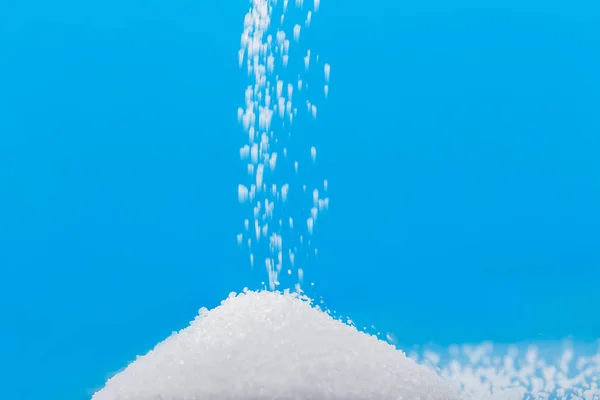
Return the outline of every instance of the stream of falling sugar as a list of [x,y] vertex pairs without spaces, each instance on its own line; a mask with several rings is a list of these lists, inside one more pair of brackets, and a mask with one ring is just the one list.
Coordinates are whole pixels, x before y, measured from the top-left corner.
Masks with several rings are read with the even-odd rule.
[[[313,15],[319,10],[320,0],[314,0],[310,6],[301,0],[295,0],[295,10],[291,10],[288,0],[250,0],[251,7],[245,17],[238,58],[240,68],[246,68],[251,83],[246,89],[244,106],[238,108],[238,120],[242,126],[246,140],[240,149],[240,157],[247,172],[247,179],[238,185],[238,200],[246,206],[248,211],[237,237],[238,244],[248,249],[250,264],[264,263],[267,273],[269,289],[274,290],[280,285],[282,273],[295,277],[294,288],[300,292],[304,275],[303,265],[310,256],[315,256],[319,252],[312,242],[312,236],[319,217],[329,206],[327,180],[322,180],[315,186],[303,181],[303,169],[314,169],[318,153],[315,147],[303,148],[302,142],[294,142],[296,121],[301,118],[317,119],[317,102],[329,96],[330,64],[320,64],[318,56],[314,56],[309,48],[304,54],[290,42],[290,37],[295,44],[300,41],[303,33],[310,27]],[[308,83],[302,79],[313,68],[321,68],[322,89],[315,92],[320,98],[312,99]],[[297,216],[295,210],[305,210],[303,215]],[[302,23],[294,23],[298,18]],[[303,101],[306,107],[300,105]]]

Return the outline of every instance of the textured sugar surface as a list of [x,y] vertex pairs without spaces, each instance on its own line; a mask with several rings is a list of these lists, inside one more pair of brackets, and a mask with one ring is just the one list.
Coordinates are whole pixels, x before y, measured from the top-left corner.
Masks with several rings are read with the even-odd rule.
[[413,361],[387,343],[332,318],[295,295],[264,291],[249,292],[236,296],[232,295],[218,307],[210,311],[203,309],[190,326],[170,337],[108,381],[105,387],[93,396],[93,400],[128,400],[289,399],[350,399],[459,400],[454,390],[433,372]]

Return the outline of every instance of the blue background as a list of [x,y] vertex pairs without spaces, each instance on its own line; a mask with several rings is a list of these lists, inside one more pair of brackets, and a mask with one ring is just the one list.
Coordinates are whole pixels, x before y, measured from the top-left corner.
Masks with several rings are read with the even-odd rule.
[[[426,1],[413,4],[397,1],[365,2],[327,0],[302,39],[332,65],[330,100],[319,108],[319,120],[302,134],[319,148],[319,169],[330,181],[331,210],[317,231],[319,261],[306,271],[331,308],[362,323],[395,333],[402,344],[558,339],[570,334],[585,342],[600,337],[600,54],[600,9],[593,1],[552,2],[526,1]],[[242,216],[235,191],[244,174],[238,151],[242,135],[235,116],[248,80],[237,64],[237,53],[247,1],[17,1],[0,2],[0,379],[3,399],[85,399],[111,374],[194,317],[200,306],[214,307],[233,290],[256,285],[264,276],[253,274],[234,241]]]

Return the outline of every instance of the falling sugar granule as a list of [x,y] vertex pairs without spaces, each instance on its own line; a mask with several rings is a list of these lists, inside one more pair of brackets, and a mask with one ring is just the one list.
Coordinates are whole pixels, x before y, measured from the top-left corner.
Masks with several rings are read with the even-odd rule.
[[189,326],[160,343],[151,351],[134,362],[107,382],[105,387],[93,396],[92,400],[228,400],[312,399],[367,400],[460,400],[454,388],[427,368],[419,365],[387,343],[334,319],[328,314],[313,307],[307,300],[296,295],[265,291],[259,292],[247,291],[239,295],[233,294],[218,307],[210,311],[203,309]]

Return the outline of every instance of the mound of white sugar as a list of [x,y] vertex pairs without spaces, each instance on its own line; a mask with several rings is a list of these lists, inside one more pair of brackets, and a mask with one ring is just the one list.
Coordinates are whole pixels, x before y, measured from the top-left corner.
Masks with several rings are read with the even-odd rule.
[[334,319],[293,294],[249,291],[236,296],[232,295],[218,307],[210,311],[203,309],[189,326],[160,343],[146,355],[138,359],[107,382],[105,387],[93,396],[93,400],[151,400],[301,399],[453,400],[458,398],[452,389],[432,371],[419,365],[387,343]]

